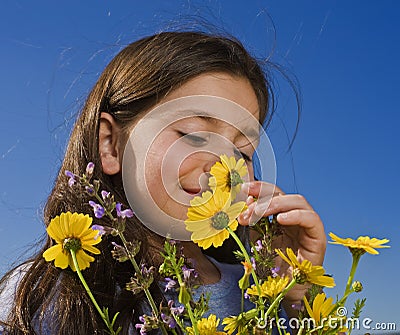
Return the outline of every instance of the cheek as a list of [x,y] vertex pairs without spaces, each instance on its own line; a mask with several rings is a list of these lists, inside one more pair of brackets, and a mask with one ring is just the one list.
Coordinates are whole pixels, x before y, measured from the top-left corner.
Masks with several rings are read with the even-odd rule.
[[249,179],[250,181],[254,181],[254,170],[253,165],[251,162],[247,164],[248,173],[249,175]]

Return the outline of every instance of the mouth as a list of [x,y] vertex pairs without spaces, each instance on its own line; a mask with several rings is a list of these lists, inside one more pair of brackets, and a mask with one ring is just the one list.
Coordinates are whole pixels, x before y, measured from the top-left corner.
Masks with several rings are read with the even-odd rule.
[[184,191],[190,195],[194,196],[196,195],[200,195],[201,191],[201,188],[183,188]]

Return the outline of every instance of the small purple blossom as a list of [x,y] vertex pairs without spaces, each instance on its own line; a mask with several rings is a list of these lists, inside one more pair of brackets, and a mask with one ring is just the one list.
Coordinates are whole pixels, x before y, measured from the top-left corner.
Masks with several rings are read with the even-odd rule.
[[177,316],[182,314],[184,311],[184,307],[183,305],[177,306],[179,307],[174,307],[174,302],[173,300],[169,300],[168,303],[168,307],[173,315]]
[[92,230],[97,230],[98,233],[97,234],[94,238],[96,241],[97,239],[97,238],[101,236],[106,234],[106,230],[105,230],[104,226],[98,225],[92,225]]
[[256,270],[256,261],[254,257],[251,257],[250,261],[251,259],[251,264],[254,270]]
[[257,240],[254,246],[254,248],[255,249],[251,248],[251,252],[254,252],[254,249],[258,252],[260,252],[262,249],[263,248],[261,240]]
[[104,190],[102,190],[101,193],[101,195],[104,201],[106,201],[110,196],[110,192],[108,192]]
[[70,171],[66,170],[65,173],[66,176],[69,177],[68,184],[70,187],[74,185],[76,182],[76,175],[74,174]]
[[101,205],[93,201],[89,201],[89,205],[93,207],[95,217],[98,218],[102,218],[104,216],[105,210]]
[[184,265],[182,268],[183,273],[185,282],[186,281],[189,281],[190,277],[193,275],[194,278],[197,278],[198,274],[197,273],[194,269],[189,268]]
[[280,269],[280,267],[273,267],[275,268],[271,268],[272,276],[273,277],[277,277],[279,274],[278,273]]
[[135,326],[135,328],[139,330],[140,334],[141,335],[145,335],[147,334],[145,325],[143,324],[137,323]]
[[168,277],[166,277],[165,280],[167,283],[165,287],[165,292],[169,291],[167,290],[172,290],[175,286],[176,288],[177,283],[176,281]]
[[86,186],[85,187],[85,191],[90,195],[94,195],[94,189],[92,187]]
[[116,210],[117,216],[123,218],[123,219],[127,217],[127,218],[131,218],[134,215],[132,210],[130,209],[121,210],[122,203],[117,203],[116,206]]
[[86,170],[86,174],[87,176],[91,176],[93,174],[95,165],[93,162],[89,162],[87,165]]
[[174,318],[172,316],[164,314],[165,313],[161,313],[161,317],[164,323],[168,325],[167,326],[171,329],[176,327],[176,322]]
[[292,304],[291,307],[296,310],[301,311],[303,309],[303,305],[302,302],[298,304]]
[[141,264],[141,272],[144,277],[147,277],[153,273],[155,269],[154,266],[152,266],[149,268],[146,267],[145,264]]

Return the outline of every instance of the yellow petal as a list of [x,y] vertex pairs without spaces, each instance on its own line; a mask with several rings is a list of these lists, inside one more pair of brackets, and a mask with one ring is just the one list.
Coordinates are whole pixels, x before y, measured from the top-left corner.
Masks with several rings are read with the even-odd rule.
[[310,305],[305,296],[303,298],[304,304],[306,308],[308,315],[312,318],[314,317],[313,312],[313,310],[312,310]]
[[82,244],[82,249],[83,249],[94,254],[99,254],[101,253],[99,249],[95,247],[94,247],[91,245],[84,244],[83,246]]
[[58,254],[63,252],[62,250],[62,246],[59,244],[57,244],[47,249],[43,254],[43,256],[47,262],[49,262],[55,259],[58,255]]
[[292,266],[299,266],[300,264],[297,258],[297,256],[296,256],[291,248],[287,248],[286,250],[288,258],[290,259],[291,263],[292,264],[294,265]]
[[75,217],[73,223],[74,227],[73,228],[74,232],[74,236],[80,238],[89,228],[92,222],[92,218],[91,218],[87,215],[80,214]]
[[87,254],[81,249],[80,249],[76,252],[76,256],[78,263],[78,265],[81,270],[83,270],[90,266],[90,262],[94,261],[94,258],[91,256]]
[[318,277],[313,277],[311,283],[322,286],[327,287],[333,287],[336,285],[333,277],[325,276],[320,276]]
[[59,243],[62,243],[65,237],[65,235],[60,228],[59,220],[60,220],[59,216],[57,216],[51,220],[49,225],[46,230],[49,236],[53,239]]
[[245,202],[241,201],[239,202],[238,202],[229,207],[229,208],[226,212],[231,220],[236,219],[242,211],[246,209],[247,207]]
[[54,265],[59,268],[64,269],[68,267],[71,263],[70,259],[71,257],[71,256],[64,252],[60,252],[55,259]]

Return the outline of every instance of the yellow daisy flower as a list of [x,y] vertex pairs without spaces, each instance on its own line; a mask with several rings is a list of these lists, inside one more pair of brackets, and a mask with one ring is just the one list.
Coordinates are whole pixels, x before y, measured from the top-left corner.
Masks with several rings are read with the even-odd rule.
[[94,262],[94,258],[86,253],[85,250],[94,254],[100,254],[100,251],[92,245],[98,244],[101,240],[101,236],[98,236],[98,231],[90,229],[92,218],[87,215],[75,213],[67,212],[53,218],[47,228],[47,232],[52,239],[56,241],[57,244],[51,247],[42,254],[46,261],[50,262],[54,260],[54,266],[64,269],[70,266],[73,271],[76,271],[69,249],[75,249],[79,268],[82,270],[90,266],[90,262]]
[[287,257],[280,249],[275,249],[279,256],[292,267],[293,271],[293,276],[299,284],[306,282],[326,287],[334,287],[335,285],[334,278],[325,275],[325,269],[321,266],[313,266],[311,262],[307,260],[303,260],[300,264],[296,256],[291,248],[286,248]]
[[359,249],[360,252],[363,253],[367,252],[371,254],[380,254],[375,248],[388,248],[391,246],[381,245],[389,242],[389,239],[382,239],[382,240],[375,238],[371,238],[368,236],[361,236],[354,240],[350,238],[343,239],[332,233],[329,233],[329,236],[333,239],[328,243],[335,244],[339,244],[345,246],[349,248],[352,253],[354,249]]
[[[281,276],[274,277],[268,276],[267,280],[262,283],[260,289],[261,287],[261,296],[263,297],[267,297],[272,301],[284,290],[289,282],[289,278],[285,276],[286,277],[279,277]],[[247,288],[247,294],[251,295],[258,296],[258,291],[256,286],[252,285],[248,290]]]
[[321,319],[326,318],[329,316],[335,306],[333,302],[333,298],[332,297],[326,298],[326,297],[325,293],[318,293],[314,299],[312,309],[305,296],[303,300],[309,316],[315,321],[317,327],[321,325]]
[[247,173],[247,167],[243,158],[240,158],[237,162],[235,157],[227,157],[227,155],[220,155],[221,162],[217,162],[211,167],[210,172],[211,176],[209,180],[209,186],[214,192],[216,188],[221,188],[225,192],[231,193],[232,199],[235,199],[236,195],[240,190],[243,181],[242,177],[244,177]]
[[[226,334],[225,332],[217,331],[217,329],[220,320],[216,318],[215,314],[211,314],[208,318],[201,318],[203,319],[197,321],[197,328],[199,332],[200,335],[222,335]],[[193,327],[187,327],[186,330],[187,331],[189,335],[194,335],[195,333]]]
[[[336,305],[333,301],[332,297],[327,298],[325,293],[320,293],[316,295],[313,301],[312,308],[310,305],[305,296],[303,299],[307,312],[309,316],[315,323],[315,327],[320,327],[324,329],[331,329],[332,325],[338,327],[337,331],[344,332],[347,330],[343,325],[345,322],[345,316],[339,316],[334,313],[332,313]],[[331,313],[334,322],[329,322],[330,317]]]
[[239,202],[232,204],[229,193],[221,191],[218,187],[213,194],[209,191],[203,192],[201,196],[197,196],[190,201],[191,207],[189,207],[187,214],[187,220],[185,220],[186,229],[192,233],[191,240],[198,244],[202,248],[206,249],[212,245],[217,248],[222,245],[224,240],[229,237],[229,233],[225,228],[229,226],[232,230],[236,230],[238,223],[236,219],[241,212],[247,208],[245,202]]

